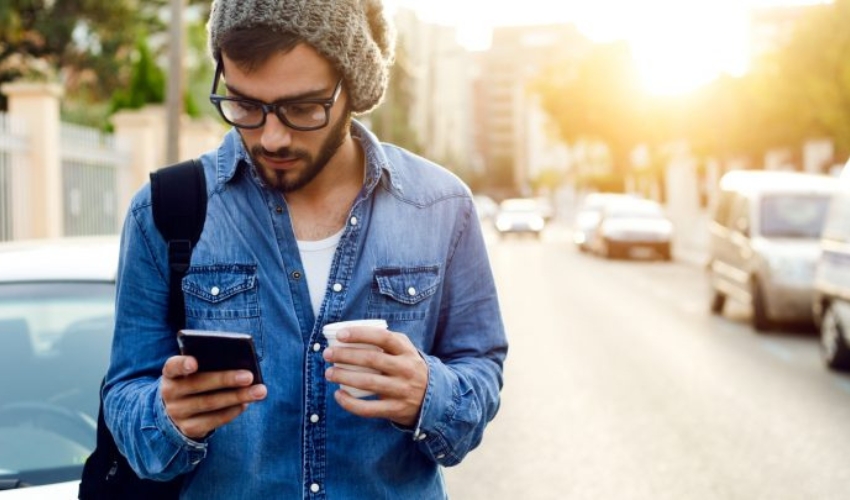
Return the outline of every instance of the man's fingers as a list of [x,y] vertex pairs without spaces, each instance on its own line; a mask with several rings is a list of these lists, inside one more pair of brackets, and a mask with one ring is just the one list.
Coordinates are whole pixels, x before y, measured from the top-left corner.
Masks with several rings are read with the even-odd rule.
[[171,356],[164,365],[162,373],[164,377],[172,379],[186,376],[196,372],[198,367],[196,359],[190,356]]

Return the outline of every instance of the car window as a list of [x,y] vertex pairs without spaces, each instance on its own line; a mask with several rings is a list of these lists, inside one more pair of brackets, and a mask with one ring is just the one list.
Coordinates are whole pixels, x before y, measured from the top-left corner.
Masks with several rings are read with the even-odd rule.
[[760,231],[763,236],[768,237],[798,238],[811,239],[820,237],[829,205],[829,195],[822,195],[776,194],[778,195],[767,195],[761,200],[760,209],[761,214]]
[[85,459],[94,448],[99,386],[108,365],[114,321],[114,285],[107,283],[46,283],[0,283],[0,411],[0,478],[14,478],[37,484],[78,478]]

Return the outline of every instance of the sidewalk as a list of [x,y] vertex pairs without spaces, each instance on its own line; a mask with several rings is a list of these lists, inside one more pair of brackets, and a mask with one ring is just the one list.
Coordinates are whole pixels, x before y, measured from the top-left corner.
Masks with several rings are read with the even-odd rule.
[[707,265],[708,259],[708,243],[709,239],[708,226],[709,217],[706,211],[701,211],[696,219],[692,219],[686,222],[679,222],[675,227],[673,254],[675,260],[686,262],[703,268]]

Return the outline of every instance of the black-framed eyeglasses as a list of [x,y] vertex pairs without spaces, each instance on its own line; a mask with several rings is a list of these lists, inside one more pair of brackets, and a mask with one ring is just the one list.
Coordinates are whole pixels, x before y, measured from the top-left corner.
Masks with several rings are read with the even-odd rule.
[[340,95],[342,86],[342,77],[337,83],[331,97],[327,99],[312,98],[284,100],[268,103],[251,99],[218,95],[217,88],[222,71],[222,63],[220,59],[217,64],[210,96],[210,100],[225,121],[232,126],[245,129],[256,129],[264,126],[267,114],[272,112],[289,128],[300,131],[311,131],[320,129],[328,125],[330,118],[330,111]]

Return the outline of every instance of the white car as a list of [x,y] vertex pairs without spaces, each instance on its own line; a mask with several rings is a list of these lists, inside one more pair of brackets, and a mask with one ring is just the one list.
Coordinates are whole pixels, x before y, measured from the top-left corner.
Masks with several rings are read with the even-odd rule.
[[720,178],[719,195],[713,207],[709,229],[709,273],[712,293],[710,308],[713,313],[722,314],[728,298],[750,307],[752,326],[757,331],[767,331],[776,326],[795,324],[810,324],[815,320],[812,309],[816,265],[821,251],[820,240],[831,198],[839,189],[838,179],[829,176],[797,172],[747,170],[727,172]]
[[597,226],[593,233],[593,238],[590,244],[590,250],[609,259],[639,256],[657,256],[668,262],[672,257],[673,223],[666,215],[662,206],[656,201],[637,198],[623,198],[608,202],[603,209]]
[[530,234],[539,238],[546,224],[546,217],[542,210],[538,200],[530,198],[509,198],[501,202],[499,206],[499,210],[494,223],[497,230],[501,236],[511,233]]
[[83,464],[95,445],[99,387],[108,365],[114,321],[115,280],[118,256],[118,236],[0,243],[0,392],[0,499],[76,499]]

